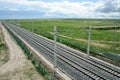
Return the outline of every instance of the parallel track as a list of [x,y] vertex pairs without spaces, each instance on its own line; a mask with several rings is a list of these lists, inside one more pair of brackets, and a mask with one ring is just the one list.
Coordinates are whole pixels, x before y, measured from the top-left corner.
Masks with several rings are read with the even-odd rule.
[[[88,59],[84,58],[86,57],[81,57],[79,54],[72,51],[60,45],[59,44],[57,48],[62,51],[63,51],[68,54],[77,58],[78,59],[83,61],[96,67],[101,69],[102,70],[106,71],[108,73],[113,75],[114,76],[118,77],[119,80],[120,76],[120,72],[116,70],[114,70],[114,69],[109,67],[105,65],[102,65],[102,64],[95,61],[93,61],[93,59],[86,58]],[[104,77],[99,75],[100,74],[96,74],[96,73],[91,71],[91,70],[88,69],[83,66],[81,66],[83,65],[76,62],[68,57],[62,54],[58,53],[57,55],[59,59],[60,59],[69,65],[81,72],[86,75],[90,78],[92,79],[96,79],[105,80],[105,78]],[[43,44],[46,43],[49,45],[51,45],[52,48],[53,46],[53,42],[50,41],[42,38],[40,38],[44,40],[44,43],[42,43],[37,40],[36,41],[36,37],[39,37],[37,36],[33,36],[26,34],[28,32],[24,33],[26,32],[22,32],[22,30],[18,30],[21,31],[21,34],[28,38],[35,43],[51,53],[53,56],[54,52],[53,54],[53,49]],[[19,29],[21,29],[20,27]]]
[[[58,57],[63,61],[64,61],[71,66],[84,74],[88,76],[92,79],[94,79],[105,80],[105,79],[98,75],[86,69],[79,64],[74,61],[73,61],[70,59],[62,55],[58,54]],[[29,39],[38,45],[42,47],[46,50],[50,52],[50,53],[54,55],[54,54],[53,50],[48,47],[45,46],[40,43],[33,38],[31,38],[31,37],[27,35],[22,32],[21,32],[24,36],[25,34],[25,37],[29,38]]]
[[[83,56],[81,58],[81,55],[74,52],[68,49],[66,51],[66,48],[62,46],[58,45],[58,47],[57,48],[67,53],[73,55],[71,56],[75,56],[75,57],[88,63],[95,66],[96,67],[97,67],[111,74],[120,78],[120,71],[115,70],[110,67],[109,67],[105,65],[101,64],[101,62],[99,63],[90,58],[85,59],[87,58]],[[49,41],[45,39],[44,41],[50,45],[53,45],[54,43]],[[97,65],[96,66],[96,64],[97,64]]]

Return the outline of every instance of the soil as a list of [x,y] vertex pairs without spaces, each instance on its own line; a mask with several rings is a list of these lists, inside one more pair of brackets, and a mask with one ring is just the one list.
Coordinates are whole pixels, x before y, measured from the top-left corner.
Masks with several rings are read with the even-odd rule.
[[9,59],[8,49],[7,48],[5,44],[4,43],[4,37],[0,26],[0,67],[6,63]]
[[6,29],[5,29],[1,23],[0,21],[0,26],[2,29],[4,36],[6,46],[7,45],[9,52],[9,58],[8,62],[1,66],[0,69],[0,80],[44,80],[44,78],[39,74],[41,73],[38,73],[36,69],[33,65],[30,60],[26,59],[28,58],[26,57],[21,49],[16,43],[13,39],[8,33]]

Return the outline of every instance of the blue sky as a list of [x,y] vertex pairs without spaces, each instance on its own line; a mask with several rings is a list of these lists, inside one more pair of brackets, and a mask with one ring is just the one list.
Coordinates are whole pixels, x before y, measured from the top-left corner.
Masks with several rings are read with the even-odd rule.
[[109,19],[112,18],[116,19],[120,19],[120,0],[0,0],[0,19],[15,19],[32,18],[105,18]]

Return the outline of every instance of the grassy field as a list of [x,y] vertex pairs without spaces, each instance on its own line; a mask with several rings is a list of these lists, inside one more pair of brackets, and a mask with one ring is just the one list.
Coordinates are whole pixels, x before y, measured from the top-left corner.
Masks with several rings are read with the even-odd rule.
[[[51,39],[53,39],[53,30],[54,26],[57,26],[58,34],[58,41],[65,44],[69,46],[80,50],[84,52],[86,52],[87,47],[88,33],[88,28],[90,25],[92,29],[91,32],[91,53],[99,55],[98,53],[104,52],[108,52],[118,54],[120,54],[120,24],[120,20],[109,20],[103,19],[105,20],[99,19],[38,19],[39,20],[35,19],[31,20],[11,20],[10,22],[18,25],[22,25],[20,26],[27,29],[30,31],[32,31],[32,23],[33,21],[34,31],[35,33],[40,34]],[[115,26],[117,27],[116,29],[116,33],[113,31],[115,30]],[[116,34],[116,37],[115,35]]]

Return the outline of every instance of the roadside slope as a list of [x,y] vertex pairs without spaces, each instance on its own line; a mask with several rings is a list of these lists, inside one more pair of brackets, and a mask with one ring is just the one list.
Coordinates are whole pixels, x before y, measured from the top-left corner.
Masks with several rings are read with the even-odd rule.
[[0,80],[44,80],[41,75],[37,72],[35,68],[32,64],[31,61],[27,60],[27,59],[20,47],[18,46],[8,33],[6,29],[2,26],[1,22],[0,21],[0,26],[2,27],[3,35],[4,33],[5,42],[9,49],[10,58],[8,62],[4,65],[1,67],[0,68]]
[[6,47],[4,40],[5,42],[4,38],[1,27],[0,25],[0,67],[6,63],[9,59],[8,49],[7,46]]

